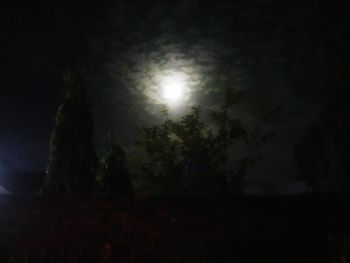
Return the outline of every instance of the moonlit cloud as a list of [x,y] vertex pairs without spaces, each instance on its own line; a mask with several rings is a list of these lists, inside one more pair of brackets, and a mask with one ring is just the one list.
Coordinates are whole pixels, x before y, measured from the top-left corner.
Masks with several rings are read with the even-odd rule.
[[[180,114],[184,114],[193,106],[200,105],[203,109],[207,106],[204,102],[204,97],[214,92],[218,92],[225,82],[228,83],[229,79],[232,74],[217,74],[220,60],[223,55],[226,58],[235,52],[231,50],[227,55],[228,50],[209,39],[199,39],[193,44],[186,43],[180,39],[167,33],[154,40],[132,46],[120,56],[116,58],[115,63],[110,65],[110,69],[117,82],[127,90],[135,104],[139,103],[143,104],[143,111],[157,115],[161,106],[166,105],[170,113]],[[237,84],[235,88],[241,88]]]

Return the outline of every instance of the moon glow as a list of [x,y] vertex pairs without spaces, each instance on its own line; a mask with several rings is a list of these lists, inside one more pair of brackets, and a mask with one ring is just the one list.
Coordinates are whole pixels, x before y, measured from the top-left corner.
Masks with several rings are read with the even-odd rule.
[[159,91],[161,96],[164,101],[164,103],[171,107],[177,106],[186,100],[186,98],[188,91],[188,78],[185,73],[178,72],[174,72],[167,75],[161,76],[159,79]]

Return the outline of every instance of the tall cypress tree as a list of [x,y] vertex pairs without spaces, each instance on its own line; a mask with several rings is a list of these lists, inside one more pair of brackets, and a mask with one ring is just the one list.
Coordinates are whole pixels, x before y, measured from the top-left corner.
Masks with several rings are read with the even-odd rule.
[[55,126],[51,136],[49,162],[48,162],[46,179],[43,188],[43,193],[76,194],[87,194],[93,191],[95,183],[95,177],[97,165],[97,160],[95,148],[93,142],[93,120],[91,112],[91,105],[86,90],[87,80],[83,70],[71,71],[65,75],[64,82],[65,93],[64,100],[58,111],[55,122]]

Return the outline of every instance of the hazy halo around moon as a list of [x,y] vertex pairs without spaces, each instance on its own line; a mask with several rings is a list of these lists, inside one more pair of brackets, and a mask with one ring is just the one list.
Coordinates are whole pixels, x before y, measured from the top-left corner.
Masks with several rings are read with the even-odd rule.
[[145,112],[158,117],[163,115],[165,105],[168,114],[173,117],[179,117],[189,112],[193,106],[197,106],[202,103],[202,99],[207,96],[212,91],[212,87],[211,83],[217,66],[217,50],[209,43],[204,41],[199,44],[189,46],[185,44],[161,43],[156,49],[153,47],[148,50],[145,48],[144,52],[140,53],[141,46],[137,45],[131,48],[127,53],[119,58],[113,66],[116,70],[116,78],[120,84],[126,88],[130,95],[134,96],[135,100],[134,106],[138,112],[142,112],[142,116],[146,116]]

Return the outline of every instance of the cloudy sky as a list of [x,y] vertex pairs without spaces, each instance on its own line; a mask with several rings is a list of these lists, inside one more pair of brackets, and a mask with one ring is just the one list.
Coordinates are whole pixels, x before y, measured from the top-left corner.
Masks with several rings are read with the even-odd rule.
[[67,68],[81,66],[86,69],[90,80],[89,90],[93,106],[96,128],[96,144],[100,150],[108,129],[113,129],[118,132],[124,145],[131,145],[134,139],[134,127],[157,122],[157,106],[160,101],[154,89],[154,79],[162,75],[167,67],[177,67],[182,72],[187,72],[191,80],[191,93],[188,97],[187,105],[198,105],[204,108],[215,106],[215,94],[220,93],[220,86],[227,85],[247,90],[251,97],[242,110],[242,117],[250,115],[255,101],[262,100],[268,106],[280,106],[281,112],[268,125],[276,131],[277,136],[274,142],[266,146],[265,159],[250,172],[250,179],[254,181],[273,180],[286,180],[293,177],[296,172],[292,157],[295,141],[309,123],[315,121],[331,96],[341,61],[345,28],[345,13],[340,6],[334,3],[321,3],[317,1],[291,1],[286,2],[266,0],[254,1],[182,1],[112,1],[108,0],[68,1],[49,1],[45,0],[25,1],[14,0],[4,5],[1,16],[0,68],[2,79],[0,94],[0,164],[4,167],[23,169],[44,169],[47,161],[48,144],[57,108],[62,99],[62,75]]

